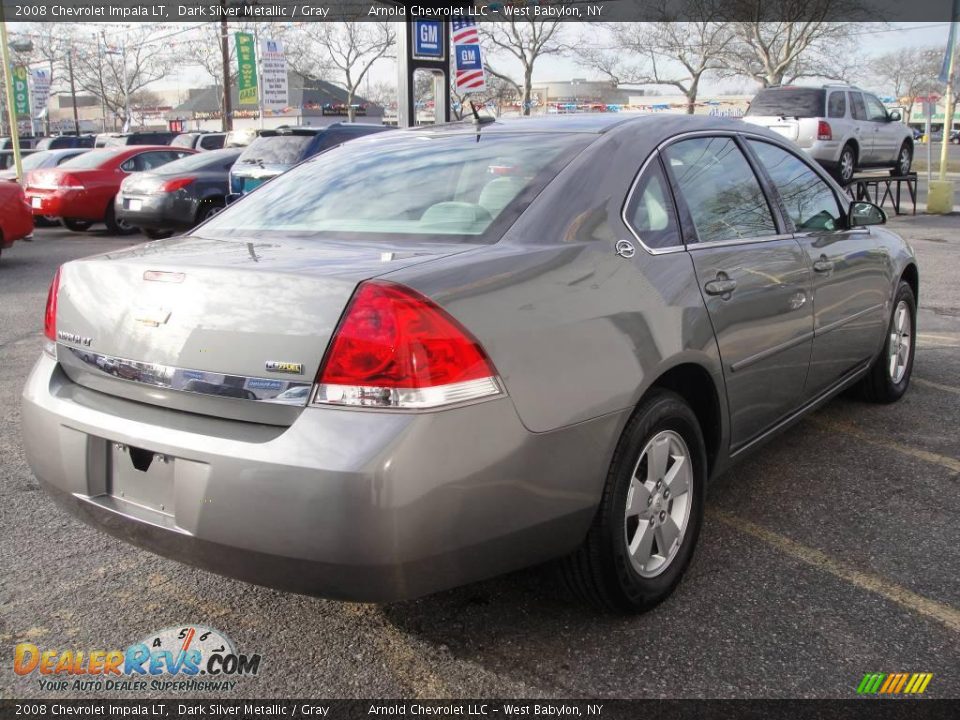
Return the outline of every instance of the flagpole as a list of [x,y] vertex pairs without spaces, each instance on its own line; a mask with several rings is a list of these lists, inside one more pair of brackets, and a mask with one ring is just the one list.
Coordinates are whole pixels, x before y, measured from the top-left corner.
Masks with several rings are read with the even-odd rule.
[[11,62],[7,33],[7,26],[5,21],[2,2],[0,2],[0,54],[2,58],[10,131],[16,176],[18,183],[22,178],[22,168],[19,135],[17,124],[13,86]]

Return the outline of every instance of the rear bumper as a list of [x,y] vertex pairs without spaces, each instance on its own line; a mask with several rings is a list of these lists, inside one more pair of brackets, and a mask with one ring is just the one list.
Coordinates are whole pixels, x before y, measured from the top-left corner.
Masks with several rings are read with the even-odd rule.
[[33,216],[51,216],[96,221],[102,221],[105,215],[104,208],[98,208],[89,195],[83,191],[74,190],[53,193],[31,192],[27,190],[26,199],[31,206]]
[[[621,419],[614,415],[552,433],[532,434],[522,426],[508,397],[434,413],[388,413],[307,407],[289,429],[177,413],[112,397],[75,385],[46,354],[35,365],[23,392],[23,440],[31,468],[58,502],[85,521],[127,541],[181,561],[244,580],[291,591],[359,601],[391,601],[421,595],[533,564],[569,552],[582,540],[593,515]],[[110,485],[111,457],[115,442],[174,457],[169,506],[162,511],[123,499]]]
[[[128,221],[132,226],[159,230],[186,229],[193,227],[197,209],[196,204],[190,200],[178,199],[170,195],[128,195],[118,194],[115,200],[115,214],[117,218]],[[141,202],[139,211],[130,209],[130,200]]]

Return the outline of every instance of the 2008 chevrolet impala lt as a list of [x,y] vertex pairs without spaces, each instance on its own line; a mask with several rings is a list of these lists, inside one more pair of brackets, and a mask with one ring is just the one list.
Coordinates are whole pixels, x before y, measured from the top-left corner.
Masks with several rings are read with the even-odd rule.
[[567,117],[450,125],[375,135],[337,147],[264,185],[187,235],[66,263],[51,284],[45,318],[46,346],[23,391],[23,426],[29,463],[61,505],[98,527],[164,555],[252,582],[335,598],[370,601],[406,599],[558,557],[571,588],[603,608],[643,611],[669,595],[690,562],[702,523],[706,483],[768,437],[847,387],[856,386],[866,400],[892,403],[907,390],[913,362],[918,275],[914,254],[901,238],[880,226],[886,217],[875,205],[852,201],[790,142],[765,129],[720,119],[662,115]]

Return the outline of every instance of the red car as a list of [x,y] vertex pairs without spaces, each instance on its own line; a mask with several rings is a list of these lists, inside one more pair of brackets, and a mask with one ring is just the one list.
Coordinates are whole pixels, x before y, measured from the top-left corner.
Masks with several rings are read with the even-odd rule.
[[114,212],[114,198],[118,192],[122,181],[131,173],[150,170],[196,152],[192,149],[163,146],[119,146],[92,150],[69,160],[56,168],[29,172],[25,178],[26,195],[35,216],[59,216],[67,228],[81,233],[97,222],[105,222],[110,231],[120,234],[133,233],[136,229],[121,219],[116,218]]
[[24,238],[32,234],[34,226],[30,205],[25,201],[24,192],[19,184],[12,182],[0,182],[0,250],[11,247],[14,241]]

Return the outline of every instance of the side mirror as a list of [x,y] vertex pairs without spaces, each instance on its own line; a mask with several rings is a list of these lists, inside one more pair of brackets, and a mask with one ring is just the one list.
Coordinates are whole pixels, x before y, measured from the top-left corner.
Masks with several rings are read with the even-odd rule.
[[848,216],[848,227],[856,227],[885,224],[887,220],[885,212],[878,206],[869,202],[859,201],[851,203]]
[[893,110],[888,113],[889,121],[901,121],[902,116],[899,110]]

